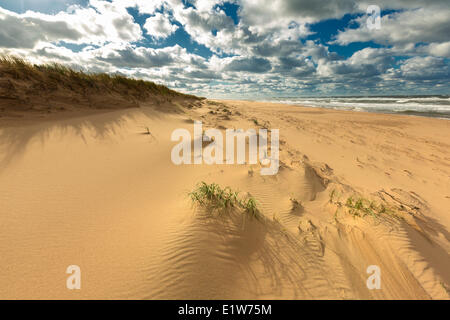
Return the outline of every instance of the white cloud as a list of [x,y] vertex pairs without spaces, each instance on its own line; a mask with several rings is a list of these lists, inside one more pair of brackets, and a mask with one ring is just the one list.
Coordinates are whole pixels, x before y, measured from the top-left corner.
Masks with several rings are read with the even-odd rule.
[[442,80],[447,84],[450,77],[450,68],[449,64],[445,62],[443,58],[433,57],[429,56],[427,57],[415,57],[405,60],[401,65],[399,69],[394,69],[390,70],[389,76],[400,79],[419,81],[430,80]]
[[144,25],[144,28],[147,32],[147,34],[156,39],[163,39],[168,37],[178,29],[178,25],[172,24],[168,16],[157,12],[154,16],[147,19]]
[[347,80],[351,78],[360,79],[367,79],[371,77],[378,77],[388,70],[394,61],[389,50],[383,49],[366,48],[356,52],[349,58],[345,60],[338,60],[334,61],[328,60],[319,60],[318,74],[327,77],[345,77]]
[[427,52],[433,56],[444,57],[450,58],[450,41],[446,41],[448,42],[438,43],[431,43],[427,48]]
[[38,42],[43,40],[50,41],[64,40],[67,41],[77,41],[84,36],[77,30],[72,27],[65,21],[52,16],[40,15],[30,12],[29,13],[20,15],[0,8],[0,43],[2,47],[11,48],[33,48]]
[[448,41],[450,32],[450,10],[423,8],[398,12],[383,16],[381,20],[381,30],[372,29],[368,29],[366,22],[367,18],[366,15],[355,20],[360,26],[356,29],[347,29],[337,35],[335,43],[342,45],[346,45],[353,42],[359,42],[374,41],[381,44],[404,45],[409,43],[430,42],[437,42]]
[[299,23],[311,23],[322,19],[339,18],[346,13],[355,11],[357,8],[354,1],[346,0],[331,1],[327,0],[317,0],[313,1],[307,0],[241,0],[242,6],[241,15],[244,23],[254,26],[258,33],[266,30],[288,25],[292,21]]
[[139,25],[135,23],[133,19],[124,8],[105,1],[91,0],[91,7],[87,8],[82,8],[78,6],[71,6],[70,11],[64,12],[60,12],[55,15],[46,14],[30,11],[20,14],[15,13],[4,9],[0,7],[0,43],[2,47],[17,48],[33,48],[40,42],[53,42],[63,41],[81,44],[102,44],[108,42],[129,42],[136,41],[142,38],[142,32]]

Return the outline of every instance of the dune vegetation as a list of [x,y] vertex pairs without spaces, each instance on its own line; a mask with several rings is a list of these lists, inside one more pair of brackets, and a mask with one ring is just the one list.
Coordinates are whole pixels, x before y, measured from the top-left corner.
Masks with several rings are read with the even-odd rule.
[[0,59],[0,111],[13,112],[29,110],[46,111],[59,111],[84,107],[99,109],[136,107],[142,103],[149,102],[160,104],[174,100],[200,100],[196,96],[184,94],[170,89],[166,86],[143,80],[130,78],[120,74],[96,73],[89,73],[56,63],[40,64],[33,64],[23,58],[2,55]]
[[215,183],[209,184],[205,182],[202,182],[197,185],[196,189],[189,193],[189,195],[193,203],[206,208],[211,213],[216,212],[220,215],[229,212],[234,209],[240,210],[245,215],[258,220],[262,221],[264,217],[260,211],[257,200],[253,197],[249,195],[245,197],[239,197],[239,192],[233,190],[229,187],[222,187]]

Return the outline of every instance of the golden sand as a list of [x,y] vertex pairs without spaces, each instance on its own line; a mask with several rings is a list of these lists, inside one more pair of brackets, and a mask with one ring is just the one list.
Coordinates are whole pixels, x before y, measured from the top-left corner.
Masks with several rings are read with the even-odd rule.
[[[5,119],[0,122],[0,298],[7,299],[160,299],[448,299],[450,282],[450,121],[406,116],[350,112],[243,101],[206,101],[199,107],[183,108],[183,112],[170,113],[145,107],[99,113],[81,112],[71,117],[66,116],[17,120]],[[280,129],[280,172],[275,176],[259,176],[257,165],[174,165],[169,157],[174,143],[169,138],[176,127],[192,130],[192,119],[203,121],[205,128],[256,128],[264,126]],[[213,182],[250,194],[257,200],[268,222],[249,221],[245,224],[240,216],[218,218],[191,204],[187,194],[200,181]],[[68,290],[66,268],[70,265],[80,265],[82,275],[81,290]],[[369,290],[366,285],[369,265],[378,265],[381,271],[381,289]],[[373,215],[354,208],[358,199],[364,199],[364,206],[385,206],[386,210],[376,209]],[[296,206],[292,198],[302,205]]]

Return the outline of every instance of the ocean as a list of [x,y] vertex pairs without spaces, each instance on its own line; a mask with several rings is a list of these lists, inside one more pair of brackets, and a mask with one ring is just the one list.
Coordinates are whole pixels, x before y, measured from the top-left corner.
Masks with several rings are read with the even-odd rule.
[[264,100],[266,101],[313,107],[321,107],[341,110],[364,111],[368,112],[389,113],[441,118],[450,119],[450,96],[446,95],[430,95],[426,96],[369,96],[365,97],[361,96],[319,97],[278,97]]

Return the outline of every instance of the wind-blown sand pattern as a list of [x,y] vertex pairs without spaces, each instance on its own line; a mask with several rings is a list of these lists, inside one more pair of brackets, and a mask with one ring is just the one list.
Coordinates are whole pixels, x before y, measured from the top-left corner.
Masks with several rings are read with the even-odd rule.
[[[173,113],[150,106],[105,112],[80,112],[75,116],[49,116],[43,119],[20,120],[4,120],[0,124],[0,253],[1,259],[0,298],[63,299],[379,299],[448,299],[450,282],[450,122],[445,120],[393,115],[373,114],[242,101],[206,101],[193,103],[179,102]],[[256,128],[264,126],[280,129],[280,172],[275,176],[260,176],[257,165],[174,165],[169,158],[174,142],[169,141],[172,131],[177,128],[192,129],[192,120],[201,120],[206,128]],[[187,195],[200,181],[213,182],[251,195],[258,200],[266,221],[246,220],[237,212],[219,217],[213,216],[200,207],[193,206]],[[80,265],[82,273],[82,290],[67,290],[65,269],[72,264]],[[349,197],[367,199],[388,209],[365,215],[348,204]],[[368,265],[378,265],[381,269],[381,290],[369,290],[366,285]]]

